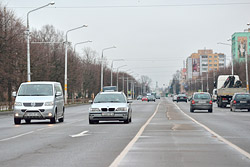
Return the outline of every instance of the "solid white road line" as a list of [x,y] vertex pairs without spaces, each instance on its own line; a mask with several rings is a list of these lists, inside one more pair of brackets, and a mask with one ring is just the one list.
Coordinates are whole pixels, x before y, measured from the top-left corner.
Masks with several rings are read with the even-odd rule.
[[134,144],[139,138],[145,129],[146,127],[150,122],[157,112],[160,104],[161,102],[157,105],[157,107],[153,114],[141,128],[136,135],[130,142],[123,150],[116,158],[112,163],[110,166],[111,167],[115,167],[119,165],[119,164],[126,155],[130,149],[131,149]]
[[178,107],[180,106],[177,106],[178,105],[174,103],[178,109],[186,116],[194,122],[199,125],[205,129],[220,140],[221,141],[233,148],[241,154],[245,156],[250,159],[250,153],[247,152],[236,145],[227,140],[212,130],[203,124],[199,122],[187,114]]
[[5,141],[6,141],[20,137],[33,133],[35,131],[31,131],[26,133],[25,133],[15,136],[9,138],[1,139],[0,142]]
[[72,135],[70,135],[72,138],[84,136],[88,135],[90,134],[85,134],[89,132],[90,131],[84,131],[78,134]]

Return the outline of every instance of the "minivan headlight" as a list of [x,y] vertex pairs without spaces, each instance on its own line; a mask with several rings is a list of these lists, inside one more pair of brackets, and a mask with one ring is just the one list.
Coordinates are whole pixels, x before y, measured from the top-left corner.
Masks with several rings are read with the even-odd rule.
[[117,111],[127,111],[127,107],[120,107],[115,110]]
[[90,111],[100,111],[100,109],[98,108],[90,108]]
[[20,102],[15,102],[15,106],[22,106],[22,103]]
[[45,106],[53,106],[54,104],[54,102],[45,102]]

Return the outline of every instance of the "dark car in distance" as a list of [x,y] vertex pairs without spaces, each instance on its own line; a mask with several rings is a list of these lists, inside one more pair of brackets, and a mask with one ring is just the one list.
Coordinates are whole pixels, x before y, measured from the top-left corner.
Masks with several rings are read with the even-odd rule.
[[176,103],[183,101],[181,102],[186,102],[187,104],[188,97],[187,99],[187,95],[183,94],[178,94],[177,97],[176,101],[178,102]]
[[212,107],[213,105],[212,99],[210,94],[206,92],[195,92],[192,97],[192,99],[190,105],[190,112],[194,112],[194,110],[208,110],[208,112],[212,113],[213,111]]
[[235,93],[230,103],[230,111],[231,111],[235,112],[236,110],[237,109],[241,109],[239,110],[246,109],[249,111],[250,111],[250,94],[248,93]]

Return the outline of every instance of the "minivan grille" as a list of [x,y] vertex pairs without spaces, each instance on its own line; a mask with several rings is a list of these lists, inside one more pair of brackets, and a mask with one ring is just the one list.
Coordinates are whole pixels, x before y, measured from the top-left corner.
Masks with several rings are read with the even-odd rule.
[[43,106],[43,103],[24,103],[22,104],[26,107],[39,107]]

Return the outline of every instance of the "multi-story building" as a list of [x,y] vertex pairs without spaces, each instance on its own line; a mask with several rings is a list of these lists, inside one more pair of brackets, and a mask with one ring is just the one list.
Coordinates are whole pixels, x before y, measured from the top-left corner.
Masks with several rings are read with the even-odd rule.
[[222,53],[213,53],[213,50],[209,49],[205,49],[203,50],[198,50],[198,53],[194,53],[190,55],[187,59],[187,79],[194,79],[201,75],[205,72],[209,72],[211,70],[219,70],[217,69],[226,67],[226,56]]
[[250,54],[250,27],[247,32],[237,32],[232,35],[232,50],[233,60],[237,62],[240,62],[245,61],[245,56]]

